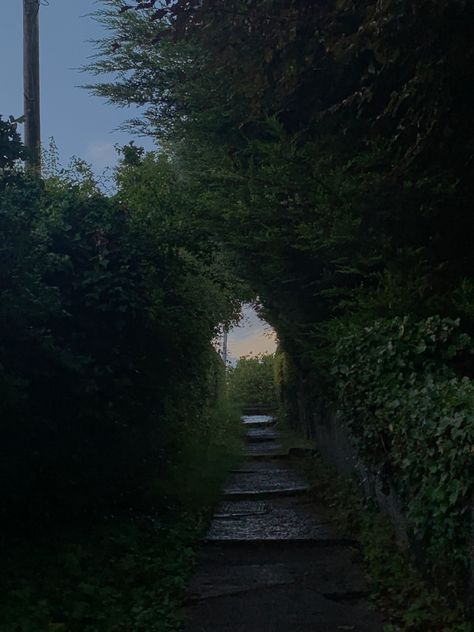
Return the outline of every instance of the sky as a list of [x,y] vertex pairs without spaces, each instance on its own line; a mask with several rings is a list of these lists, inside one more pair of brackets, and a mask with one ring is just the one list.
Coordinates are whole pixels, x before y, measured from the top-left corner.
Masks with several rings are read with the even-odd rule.
[[[131,133],[116,131],[120,125],[137,113],[134,109],[121,109],[106,103],[106,101],[90,95],[79,85],[96,81],[93,77],[79,71],[94,53],[94,45],[87,40],[100,38],[103,28],[88,15],[100,5],[96,0],[42,0],[40,15],[41,97],[42,139],[46,146],[50,137],[54,137],[62,162],[67,163],[74,154],[93,164],[95,172],[100,172],[107,166],[113,166],[116,161],[115,144],[125,145],[131,138]],[[4,118],[12,115],[16,118],[23,115],[22,62],[22,0],[1,0],[2,8],[0,27],[0,113]],[[151,139],[141,138],[135,142],[149,149],[154,148]]]
[[240,357],[250,355],[267,354],[275,352],[277,343],[274,330],[266,323],[260,319],[253,308],[246,304],[243,309],[243,317],[240,325],[230,330],[228,338],[228,352],[230,361],[233,363]]
[[[91,163],[96,173],[100,173],[107,167],[113,167],[117,159],[114,144],[124,145],[132,139],[130,132],[117,131],[121,124],[137,114],[137,110],[118,108],[80,88],[81,84],[94,82],[95,78],[79,71],[94,53],[94,45],[89,40],[99,39],[103,28],[88,15],[103,3],[92,0],[43,0],[40,12],[41,116],[43,146],[53,137],[58,148],[61,163],[67,164],[72,156],[77,156]],[[0,0],[2,4],[0,27],[0,114],[5,118],[11,115],[17,118],[23,114],[22,61],[22,0]],[[273,352],[275,348],[275,336],[267,324],[260,320],[252,308],[246,305],[242,324],[229,333],[229,355],[235,359],[244,355]],[[150,150],[154,148],[152,139],[139,138],[135,142]]]

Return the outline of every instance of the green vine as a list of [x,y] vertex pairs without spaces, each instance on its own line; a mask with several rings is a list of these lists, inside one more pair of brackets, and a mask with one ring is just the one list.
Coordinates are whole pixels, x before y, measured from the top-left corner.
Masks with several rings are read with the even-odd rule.
[[459,332],[459,322],[436,316],[418,322],[408,317],[376,321],[371,327],[361,328],[335,341],[332,350],[331,368],[337,404],[348,423],[358,450],[364,462],[395,488],[404,502],[414,538],[421,542],[431,569],[454,585],[453,576],[462,577],[468,565],[469,514],[473,484],[472,468],[474,451],[474,384],[466,377],[458,377],[460,354],[472,353],[472,342],[469,336]]

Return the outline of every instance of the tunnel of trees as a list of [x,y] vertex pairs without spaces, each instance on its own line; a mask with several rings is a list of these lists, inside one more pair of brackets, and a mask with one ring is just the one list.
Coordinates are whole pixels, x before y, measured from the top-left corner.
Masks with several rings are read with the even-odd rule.
[[309,377],[320,394],[345,412],[354,440],[367,464],[383,470],[401,495],[417,537],[422,540],[438,573],[465,566],[469,522],[468,501],[472,488],[473,407],[472,364],[473,302],[474,298],[472,241],[473,125],[473,5],[465,0],[362,2],[223,2],[215,0],[125,4],[117,0],[98,16],[109,27],[110,37],[101,42],[92,70],[116,76],[90,88],[115,103],[144,105],[145,116],[134,124],[158,138],[176,174],[176,184],[193,202],[193,219],[224,248],[229,267],[260,297],[266,319],[276,328],[282,347],[297,373]]
[[163,3],[111,0],[95,16],[109,29],[90,68],[100,79],[88,89],[118,105],[141,105],[144,115],[130,125],[157,140],[160,152],[147,154],[133,144],[123,148],[114,196],[103,195],[85,168],[38,179],[16,167],[24,153],[14,121],[0,120],[0,254],[1,304],[0,381],[2,522],[18,525],[54,518],[149,507],[154,482],[177,464],[183,436],[193,435],[203,445],[225,429],[225,414],[218,425],[209,420],[225,378],[211,343],[220,325],[235,322],[241,301],[259,297],[264,318],[276,329],[280,342],[280,376],[293,388],[304,379],[317,397],[343,412],[356,446],[367,467],[381,471],[402,499],[414,534],[427,553],[428,572],[455,594],[464,591],[469,564],[470,500],[473,492],[474,408],[473,368],[474,300],[473,212],[474,6],[470,0],[326,0],[321,2],[221,0],[170,0]]

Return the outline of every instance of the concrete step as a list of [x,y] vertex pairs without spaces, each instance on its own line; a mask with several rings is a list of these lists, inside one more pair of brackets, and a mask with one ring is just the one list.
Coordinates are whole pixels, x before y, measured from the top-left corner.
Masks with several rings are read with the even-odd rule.
[[297,540],[306,539],[313,540],[318,539],[322,540],[334,538],[327,519],[315,504],[299,504],[296,497],[284,498],[277,498],[273,497],[264,500],[260,499],[242,500],[228,500],[221,504],[217,511],[206,539],[211,540],[231,540],[235,541],[268,540]]
[[257,450],[253,450],[245,451],[246,460],[252,461],[254,460],[258,461],[273,460],[283,459],[289,457],[288,452],[283,452],[281,446],[278,446],[272,451],[269,450],[264,452],[260,452]]
[[263,433],[261,430],[257,430],[258,434],[257,433],[253,434],[248,433],[243,439],[248,443],[253,443],[264,442],[277,441],[279,438],[279,434],[272,431]]
[[[359,567],[352,567],[352,572],[347,572],[347,563],[348,555],[347,550],[334,554],[329,558],[320,551],[320,555],[315,555],[314,548],[306,551],[315,557],[312,567],[308,568],[307,558],[303,560],[278,562],[263,562],[256,560],[252,563],[237,564],[224,567],[220,565],[207,565],[206,572],[196,575],[188,591],[188,603],[199,600],[220,597],[232,594],[239,594],[258,589],[259,590],[278,585],[311,584],[320,594],[334,601],[354,601],[366,595],[367,588],[364,576]],[[326,567],[330,558],[330,570]]]
[[249,590],[242,593],[233,593],[209,599],[197,600],[190,609],[194,619],[185,630],[189,632],[355,632],[382,632],[383,624],[381,618],[367,608],[366,604],[352,601],[346,602],[333,600],[320,593],[310,582],[300,582],[276,584],[265,587],[257,585],[257,589]]
[[307,486],[298,487],[280,488],[272,490],[241,491],[224,491],[224,498],[227,500],[250,500],[269,499],[281,497],[294,497],[303,495],[307,493],[310,488]]
[[241,470],[235,472],[230,476],[224,489],[224,493],[226,497],[235,497],[240,496],[244,499],[246,495],[256,497],[260,495],[272,496],[270,495],[282,495],[284,496],[299,495],[308,491],[309,487],[308,483],[299,473],[292,469],[282,468],[276,465],[270,469],[266,470],[243,471]]
[[249,416],[243,416],[242,421],[243,425],[247,428],[252,427],[256,427],[260,428],[268,426],[272,426],[275,424],[275,420],[272,416],[268,415],[253,415]]

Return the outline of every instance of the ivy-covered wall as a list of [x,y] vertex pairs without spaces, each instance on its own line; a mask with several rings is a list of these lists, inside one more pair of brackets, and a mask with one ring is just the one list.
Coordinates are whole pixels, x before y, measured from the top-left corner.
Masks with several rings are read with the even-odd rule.
[[[356,474],[363,483],[366,493],[377,500],[382,510],[389,515],[396,528],[401,542],[410,545],[434,579],[449,590],[465,592],[474,563],[472,548],[472,462],[474,450],[474,387],[468,378],[459,376],[458,356],[472,353],[472,340],[460,331],[458,322],[438,317],[417,320],[407,317],[375,321],[372,327],[356,328],[335,340],[313,371],[298,367],[294,360],[281,356],[279,362],[287,368],[279,373],[280,393],[297,392],[296,400],[281,399],[286,416],[306,434],[315,439],[321,452],[344,474]],[[324,366],[331,378],[322,385],[317,372]]]

